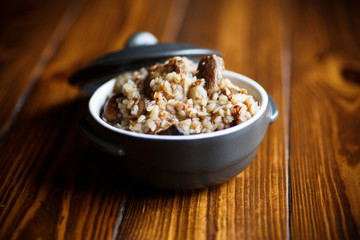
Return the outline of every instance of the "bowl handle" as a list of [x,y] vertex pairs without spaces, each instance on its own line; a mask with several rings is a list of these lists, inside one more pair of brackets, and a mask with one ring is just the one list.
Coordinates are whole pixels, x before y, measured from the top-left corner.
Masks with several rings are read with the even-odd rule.
[[271,96],[269,95],[268,94],[270,108],[269,109],[269,114],[270,120],[269,124],[273,124],[277,119],[279,114],[279,111],[275,102]]
[[125,153],[123,149],[119,146],[109,141],[108,141],[101,136],[95,131],[93,129],[88,121],[87,122],[85,118],[83,118],[79,121],[78,126],[79,130],[83,136],[85,136],[95,147],[104,152],[109,153],[112,155],[117,156],[125,156]]

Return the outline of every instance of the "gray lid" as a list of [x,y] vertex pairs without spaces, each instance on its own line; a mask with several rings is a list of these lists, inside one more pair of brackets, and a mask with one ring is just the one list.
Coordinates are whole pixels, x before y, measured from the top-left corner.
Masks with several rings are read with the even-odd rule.
[[104,82],[116,76],[122,72],[131,71],[139,69],[142,67],[148,67],[156,63],[165,61],[169,58],[175,56],[185,56],[196,62],[204,56],[211,55],[216,55],[221,56],[221,54],[215,50],[200,48],[192,45],[176,43],[158,43],[157,39],[150,33],[146,32],[141,32],[132,36],[128,41],[124,49],[116,52],[110,53],[93,61],[86,67],[77,71],[69,78],[69,82],[74,85],[78,85],[86,94],[91,94]]

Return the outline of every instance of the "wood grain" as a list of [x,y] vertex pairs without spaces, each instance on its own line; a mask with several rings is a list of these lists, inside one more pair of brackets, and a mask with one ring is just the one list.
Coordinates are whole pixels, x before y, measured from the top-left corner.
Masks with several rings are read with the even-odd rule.
[[360,140],[360,80],[360,51],[359,44],[360,40],[358,32],[353,30],[360,28],[360,18],[358,13],[360,6],[359,1],[294,1],[292,9],[293,15],[292,47],[293,57],[291,99],[290,150],[290,173],[292,190],[291,213],[291,235],[293,239],[358,239],[360,226],[360,193],[359,189],[360,177],[360,150],[359,146]]
[[20,111],[33,84],[43,71],[56,48],[58,43],[64,36],[68,30],[67,26],[71,24],[77,12],[79,1],[47,1],[40,0],[28,1],[15,0],[1,2],[0,19],[0,77],[1,81],[0,90],[1,93],[0,98],[1,107],[0,112],[0,138],[9,129],[16,114]]
[[[360,151],[360,46],[360,26],[359,3],[355,1],[294,0],[242,1],[125,0],[29,1],[15,0],[0,4],[0,104],[0,138],[0,239],[356,239],[360,238],[360,171],[359,167]],[[88,100],[77,88],[68,84],[67,79],[72,73],[99,56],[122,48],[130,35],[138,31],[150,31],[163,42],[183,42],[219,50],[224,56],[226,68],[253,78],[276,100],[280,113],[278,120],[270,126],[253,162],[245,171],[222,185],[191,191],[168,191],[145,188],[134,184],[117,172],[117,160],[90,146],[78,132],[77,121],[85,115]]]
[[[45,70],[34,84],[30,91],[23,108],[12,125],[10,134],[0,149],[0,183],[0,239],[30,239],[41,238],[46,239],[113,238],[117,235],[128,193],[119,182],[117,173],[112,170],[103,154],[93,150],[77,132],[76,121],[85,114],[86,102],[76,88],[69,85],[66,78],[74,69],[91,60],[90,58],[100,55],[119,47],[118,41],[139,30],[149,30],[161,36],[165,21],[161,17],[149,18],[153,13],[157,16],[171,8],[173,3],[165,0],[157,12],[150,8],[155,2],[145,1],[120,2],[116,1],[87,1],[66,37],[59,46]],[[144,21],[143,17],[153,19]],[[129,28],[123,28],[129,24]],[[173,15],[168,18],[177,17]]]

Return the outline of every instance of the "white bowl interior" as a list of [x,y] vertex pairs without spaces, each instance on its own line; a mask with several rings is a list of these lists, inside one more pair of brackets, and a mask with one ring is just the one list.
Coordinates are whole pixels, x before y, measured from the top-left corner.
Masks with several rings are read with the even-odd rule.
[[229,71],[225,71],[224,77],[229,78],[232,82],[238,86],[247,90],[249,94],[253,96],[256,101],[260,102],[260,109],[253,117],[246,121],[233,127],[222,130],[209,133],[205,133],[193,135],[180,136],[164,135],[154,135],[150,134],[138,133],[133,132],[124,130],[114,127],[102,120],[100,116],[101,110],[106,100],[108,95],[112,92],[114,84],[116,79],[112,79],[105,83],[96,90],[90,99],[89,104],[89,110],[92,117],[101,125],[106,128],[119,133],[135,137],[155,139],[173,140],[186,139],[192,140],[194,139],[214,137],[219,135],[223,135],[244,128],[253,122],[261,116],[265,111],[268,104],[268,96],[266,92],[258,83],[251,79],[247,77],[237,73]]

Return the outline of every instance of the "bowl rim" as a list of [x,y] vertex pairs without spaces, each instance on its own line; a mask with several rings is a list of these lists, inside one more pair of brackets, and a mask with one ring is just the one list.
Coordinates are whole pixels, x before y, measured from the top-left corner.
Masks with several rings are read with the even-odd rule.
[[237,79],[247,83],[256,89],[261,97],[260,110],[252,117],[244,122],[232,127],[224,129],[209,133],[203,133],[191,135],[157,135],[134,132],[126,130],[121,129],[113,126],[105,122],[100,116],[99,109],[95,106],[98,101],[99,96],[103,95],[104,88],[109,88],[109,85],[114,85],[116,78],[112,78],[103,84],[94,92],[89,101],[88,105],[90,116],[99,124],[109,130],[116,133],[127,136],[137,138],[152,140],[164,140],[169,141],[180,140],[189,141],[187,140],[207,139],[226,135],[237,132],[247,127],[258,120],[265,112],[267,108],[269,100],[267,93],[262,86],[255,81],[241,74],[237,73],[227,70],[226,69],[223,76],[232,79]]

